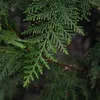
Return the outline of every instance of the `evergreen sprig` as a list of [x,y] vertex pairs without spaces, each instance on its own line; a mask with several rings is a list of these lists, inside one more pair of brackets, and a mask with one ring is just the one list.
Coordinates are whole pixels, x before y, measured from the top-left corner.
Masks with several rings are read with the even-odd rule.
[[[26,17],[25,21],[27,21],[31,23],[31,24],[22,34],[21,32],[21,36],[27,36],[27,38],[21,39],[14,26],[13,27],[14,24],[9,23],[5,16],[3,19],[1,15],[6,16],[9,14],[10,7],[15,9],[17,7],[21,7],[26,8],[19,4],[21,4],[25,3],[25,5],[31,1],[24,0],[15,0],[15,3],[13,0],[9,0],[5,2],[2,0],[0,2],[1,6],[0,7],[0,15],[1,19],[0,26],[0,87],[1,89],[3,83],[5,83],[5,80],[9,78],[12,75],[19,74],[21,79],[23,77],[24,80],[23,85],[26,86],[32,81],[39,77],[40,74],[43,74],[43,70],[45,67],[50,70],[50,65],[49,61],[58,62],[55,56],[58,52],[62,52],[68,56],[67,45],[70,44],[72,35],[79,34],[85,35],[81,26],[79,26],[79,21],[84,18],[87,19],[90,14],[90,10],[95,6],[98,0],[45,0],[34,0],[26,10],[25,13],[27,17]],[[73,100],[77,99],[77,94],[80,90],[81,96],[83,93],[87,100],[88,96],[88,93],[86,88],[87,84],[84,85],[84,78],[82,81],[78,76],[77,78],[78,73],[73,71],[63,72],[60,71],[57,77],[56,72],[52,73],[54,80],[50,80],[51,84],[49,85],[54,85],[54,87],[50,86],[50,88],[56,92],[57,91],[61,91],[56,95],[54,95],[52,91],[48,99],[49,100],[53,97],[53,99],[61,100],[64,97],[65,100],[69,99],[73,99]],[[99,68],[98,66],[99,62],[99,52],[98,45],[96,48],[92,50],[92,53],[90,53],[91,57],[89,61],[94,61],[90,64],[93,66],[90,70],[90,72],[91,82],[94,83],[95,79],[97,79],[99,71],[98,72]],[[98,55],[94,56],[95,50],[98,50]],[[64,89],[64,90],[63,94],[62,91],[60,89]],[[67,89],[67,96],[65,96],[66,94],[66,89]],[[97,59],[97,62],[92,60]],[[48,98],[48,94],[44,94],[47,96]],[[57,83],[59,85],[57,88]],[[1,92],[2,94],[5,92]],[[69,94],[70,92],[70,96],[68,96]],[[64,87],[66,87],[66,88],[65,90]]]
[[[77,8],[72,6],[72,3],[68,5],[67,2],[62,1],[44,0],[40,1],[37,1],[32,4],[26,9],[25,13],[27,14],[26,21],[31,21],[32,23],[32,25],[24,32],[21,34],[31,34],[33,39],[34,43],[38,45],[39,50],[36,59],[37,59],[33,65],[33,70],[37,65],[37,69],[40,65],[41,68],[40,62],[42,61],[42,64],[48,68],[49,68],[48,63],[44,58],[54,60],[52,55],[51,54],[58,51],[62,51],[63,53],[68,54],[68,52],[66,48],[66,44],[69,44],[71,40],[71,36],[72,32],[76,32],[82,34],[83,34],[83,30],[78,26],[79,18],[79,13]],[[25,78],[29,80],[28,78],[30,75],[30,70],[29,73],[28,71],[29,75]],[[32,74],[33,73],[35,72],[32,72],[32,69],[30,69]],[[33,79],[32,75],[31,73],[31,79],[32,77]],[[28,81],[24,82],[27,83],[27,82]]]

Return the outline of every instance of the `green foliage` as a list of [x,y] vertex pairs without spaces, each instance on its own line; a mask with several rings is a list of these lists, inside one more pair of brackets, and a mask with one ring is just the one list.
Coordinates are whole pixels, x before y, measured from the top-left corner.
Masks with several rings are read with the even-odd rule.
[[[82,34],[83,34],[81,27],[77,26],[79,19],[79,13],[77,8],[72,6],[72,4],[70,4],[70,2],[61,1],[43,0],[42,1],[38,1],[32,2],[34,3],[30,5],[25,12],[27,15],[26,21],[32,21],[32,25],[24,32],[21,34],[32,34],[32,38],[34,43],[37,45],[38,45],[39,51],[34,55],[38,56],[36,58],[36,60],[32,67],[28,73],[29,73],[29,75],[26,76],[27,81],[26,79],[25,83],[26,85],[28,81],[33,78],[32,73],[31,75],[30,72],[33,73],[32,71],[34,71],[34,68],[40,66],[41,69],[43,67],[39,65],[41,61],[42,63],[45,67],[49,68],[48,64],[49,63],[45,60],[48,59],[55,61],[52,55],[50,54],[55,53],[58,51],[61,51],[66,54],[68,54],[68,51],[66,49],[66,44],[69,44],[71,40],[71,36],[72,32],[76,32]],[[45,57],[46,59],[43,58]]]
[[32,0],[13,0],[15,1],[11,0],[0,0],[0,17],[1,15],[10,14],[8,13],[10,10],[13,11],[16,9],[23,9],[27,7],[30,2],[32,2]]
[[[94,88],[96,84],[96,83],[100,77],[99,75],[100,73],[100,36],[99,34],[96,38],[95,36],[95,41],[97,41],[97,43],[92,47],[94,48],[91,48],[88,52],[88,64],[90,64],[91,68],[90,67],[89,75],[91,82],[90,82],[92,86],[91,88]],[[95,29],[97,32],[98,34],[100,31],[100,19],[99,18],[95,20],[97,21],[95,28]]]
[[91,50],[90,48],[88,60],[91,66],[89,74],[91,80],[92,88],[94,87],[97,79],[99,79],[100,69],[100,37],[99,35],[98,41],[94,46]]
[[[77,71],[67,70],[63,70],[65,69],[60,66],[59,68],[59,65],[55,65],[57,67],[54,67],[54,65],[55,64],[51,65],[51,69],[48,73],[48,76],[46,76],[45,87],[43,91],[42,90],[42,94],[41,96],[42,100],[80,100],[79,96],[80,98],[80,96],[85,99],[81,99],[83,100],[87,100],[89,95],[87,88],[87,83],[85,79],[81,76],[78,75],[81,73],[75,72]],[[85,74],[83,72],[82,75],[84,75],[85,78]]]
[[[2,83],[0,82],[0,100],[5,100],[5,98],[7,96],[7,100],[11,100],[12,97],[12,85],[14,86],[12,80],[10,78],[6,77],[6,79],[4,81],[2,80]],[[0,81],[1,81],[1,80]]]
[[[30,70],[29,71],[29,67],[25,67],[26,69],[28,68],[27,75],[25,78],[25,84],[26,86],[30,79],[32,80],[33,78],[32,74],[34,70],[34,68],[37,68],[42,74],[42,70],[39,70],[43,67],[41,65],[45,66],[45,67],[49,68],[47,60],[49,59],[55,62],[54,55],[52,57],[52,54],[56,53],[59,51],[64,52],[62,53],[68,54],[68,52],[66,49],[66,44],[69,44],[71,41],[71,37],[73,34],[71,33],[78,33],[83,34],[83,31],[81,26],[78,26],[78,23],[81,18],[86,18],[87,15],[89,15],[90,11],[93,6],[97,6],[92,3],[96,1],[92,1],[88,0],[89,1],[84,0],[84,2],[82,1],[72,0],[70,1],[62,0],[56,1],[58,0],[42,0],[40,1],[35,1],[26,9],[25,13],[27,16],[25,20],[26,21],[31,21],[31,26],[29,26],[27,30],[22,33],[23,34],[31,34],[31,37],[33,41],[38,47],[37,53],[35,53],[35,55],[34,60],[36,58],[35,62],[34,63],[30,68]],[[38,77],[36,73],[35,75]],[[39,63],[43,62],[42,63],[42,64]],[[39,65],[39,69],[38,67]]]
[[[79,21],[82,19],[87,19],[90,14],[90,10],[95,6],[97,6],[97,0],[64,0],[34,0],[29,6],[24,13],[25,13],[27,17],[26,17],[25,21],[30,22],[31,24],[24,32],[20,34],[22,36],[28,36],[24,39],[21,39],[18,32],[13,21],[9,20],[7,14],[9,15],[8,11],[18,8],[26,8],[27,4],[31,2],[31,0],[14,0],[16,1],[11,0],[7,1],[1,0],[0,13],[1,20],[0,21],[1,24],[0,29],[0,87],[2,91],[0,91],[0,97],[2,98],[6,89],[9,90],[8,88],[4,89],[7,80],[8,83],[10,82],[9,78],[14,75],[15,77],[15,75],[19,76],[19,78],[23,79],[23,85],[27,87],[30,83],[30,82],[35,80],[36,78],[39,79],[39,75],[43,74],[43,69],[45,68],[50,69],[50,62],[52,62],[59,63],[56,58],[55,54],[59,52],[61,52],[67,55],[68,55],[67,46],[68,45],[70,44],[72,35],[78,34],[85,35],[81,26],[79,26]],[[87,84],[87,79],[85,82],[86,75],[85,78],[81,77],[79,77],[80,73],[72,71],[64,71],[59,67],[55,65],[53,65],[53,69],[51,69],[50,73],[51,73],[50,77],[48,77],[47,81],[47,85],[46,89],[48,88],[49,85],[50,91],[46,90],[48,92],[44,93],[44,97],[42,98],[49,100],[60,100],[62,99],[67,100],[69,99],[74,100],[78,100],[80,95],[85,96],[84,100],[88,99]],[[92,58],[88,60],[91,62],[92,67],[90,71],[91,82],[94,83],[95,79],[97,79],[99,71],[98,72],[99,66],[98,68],[99,59],[98,54],[94,57],[95,51],[96,49],[99,54],[99,50],[100,49],[96,48],[91,51],[93,53],[90,53],[91,57]],[[96,65],[96,69],[94,69],[95,64]],[[94,59],[98,59],[95,61],[94,63]],[[98,58],[93,58],[96,57]]]

